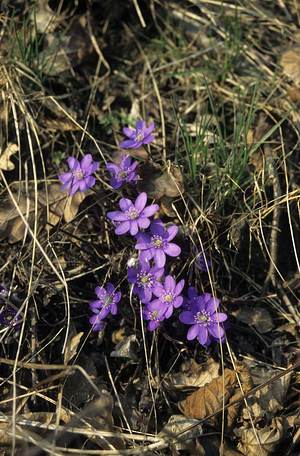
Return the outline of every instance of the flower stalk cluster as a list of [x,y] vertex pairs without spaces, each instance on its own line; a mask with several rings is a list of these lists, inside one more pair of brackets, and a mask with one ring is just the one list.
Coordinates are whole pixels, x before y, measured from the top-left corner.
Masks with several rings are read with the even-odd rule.
[[[127,273],[128,281],[132,288],[133,294],[137,296],[143,305],[143,315],[149,330],[154,331],[166,320],[172,316],[175,310],[181,308],[179,319],[181,323],[190,326],[187,333],[187,340],[197,339],[201,345],[207,346],[213,341],[223,341],[225,334],[222,324],[227,318],[227,314],[218,311],[220,301],[209,293],[199,294],[194,287],[188,287],[188,298],[182,296],[185,283],[184,279],[178,280],[168,273],[167,264],[170,258],[178,258],[182,252],[180,246],[174,241],[178,233],[178,227],[174,224],[165,225],[158,217],[159,205],[155,203],[148,204],[148,195],[143,191],[133,200],[122,197],[119,201],[119,210],[107,212],[108,219],[113,223],[116,235],[130,234],[135,241],[135,249],[139,255],[136,264],[129,266]],[[96,181],[93,175],[98,169],[99,163],[93,160],[89,153],[80,161],[71,156],[68,160],[69,170],[59,176],[63,190],[67,190],[72,197],[77,191],[84,191],[94,186]],[[121,299],[121,294],[111,282],[104,286],[97,286],[95,290],[97,299],[88,303],[92,314],[89,320],[93,331],[100,331],[104,329],[106,319],[110,314],[114,316],[118,311],[118,305]],[[124,154],[118,163],[109,163],[105,166],[110,175],[110,184],[113,189],[118,190],[125,184],[136,184],[139,178],[138,174],[138,162],[132,160],[131,156]],[[149,145],[154,139],[153,132],[155,127],[153,123],[147,126],[143,120],[138,120],[134,129],[126,127],[122,131],[127,138],[119,144],[122,149],[137,149],[145,145]],[[202,272],[207,272],[211,265],[203,250],[195,259],[197,268]]]

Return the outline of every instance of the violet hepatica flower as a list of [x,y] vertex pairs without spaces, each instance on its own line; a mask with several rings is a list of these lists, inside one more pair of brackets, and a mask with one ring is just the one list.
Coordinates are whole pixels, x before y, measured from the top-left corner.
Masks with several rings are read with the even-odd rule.
[[108,282],[106,288],[97,286],[95,292],[98,298],[97,300],[91,301],[89,305],[90,309],[95,315],[90,317],[89,321],[93,326],[93,330],[97,331],[97,328],[103,326],[99,323],[110,314],[115,315],[117,314],[117,305],[121,298],[121,293],[116,291],[114,285]]
[[153,331],[158,328],[160,324],[165,318],[165,309],[161,306],[157,306],[157,308],[155,309],[150,308],[148,304],[143,311],[143,315],[145,320],[148,320],[148,324],[147,328],[151,331]]
[[150,223],[149,217],[153,216],[159,209],[159,206],[157,204],[153,204],[146,207],[147,199],[147,194],[144,192],[139,194],[134,204],[131,200],[125,198],[121,198],[119,204],[121,211],[113,211],[107,213],[107,217],[118,224],[114,232],[119,235],[127,233],[129,231],[131,235],[136,235],[140,229],[145,229],[149,227]]
[[157,283],[153,290],[153,294],[158,298],[149,303],[148,307],[150,311],[157,311],[160,309],[164,309],[164,318],[168,318],[172,315],[174,308],[177,308],[181,306],[183,302],[183,298],[181,295],[182,290],[184,286],[184,280],[179,281],[177,285],[175,280],[172,276],[168,275],[165,279],[164,284],[160,283]]
[[218,308],[220,303],[219,299],[215,298],[209,293],[205,293],[194,300],[191,310],[182,312],[179,317],[180,321],[185,324],[192,325],[189,329],[187,335],[187,339],[190,340],[197,338],[200,344],[205,346],[209,345],[212,340],[216,338],[219,341],[223,339],[225,332],[221,325],[221,323],[227,320],[227,315],[224,313],[218,312]]
[[0,325],[7,327],[14,327],[19,326],[19,325],[21,318],[20,313],[18,316],[17,313],[18,311],[13,307],[10,305],[5,305],[0,312]]
[[140,251],[140,258],[142,262],[148,261],[153,258],[158,268],[164,268],[166,261],[166,255],[176,257],[181,254],[181,249],[177,244],[170,242],[176,235],[178,231],[178,227],[175,224],[165,228],[160,220],[153,222],[150,227],[150,234],[146,233],[139,233],[135,248]]
[[99,166],[99,162],[93,161],[91,154],[88,154],[83,157],[84,158],[80,161],[73,157],[69,157],[67,161],[70,169],[69,171],[59,175],[59,179],[63,185],[62,186],[62,190],[67,190],[70,196],[74,195],[78,191],[85,191],[90,188],[94,186],[95,182],[95,177],[91,175],[97,170]]
[[128,267],[128,281],[134,285],[133,289],[133,293],[137,294],[142,303],[149,303],[151,300],[153,291],[158,281],[164,273],[164,269],[156,267],[157,266],[151,267],[149,262],[139,263],[138,267]]
[[141,120],[136,121],[136,125],[135,129],[127,127],[123,127],[123,134],[129,138],[121,142],[120,145],[121,148],[127,149],[131,148],[136,149],[140,147],[144,144],[150,144],[154,140],[154,136],[151,134],[155,127],[153,122],[147,128],[145,121]]
[[106,167],[110,174],[111,175],[110,184],[114,189],[119,189],[123,184],[131,182],[135,184],[138,179],[136,171],[138,164],[137,160],[132,162],[132,158],[128,155],[124,156],[119,164],[107,163]]
[[194,304],[200,296],[199,297],[198,292],[196,288],[191,286],[188,289],[188,297],[186,298],[184,298],[183,304],[183,308],[190,311],[192,308]]
[[209,260],[204,252],[203,252],[199,254],[198,255],[195,261],[195,263],[196,267],[202,272],[207,272],[210,267],[211,267],[211,261]]

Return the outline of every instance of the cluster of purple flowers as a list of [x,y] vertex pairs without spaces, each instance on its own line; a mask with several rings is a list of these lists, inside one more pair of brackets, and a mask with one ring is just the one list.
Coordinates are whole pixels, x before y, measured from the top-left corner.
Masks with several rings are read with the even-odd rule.
[[[62,190],[65,190],[72,196],[79,191],[83,192],[95,185],[96,180],[93,174],[99,169],[99,162],[93,160],[91,154],[86,154],[80,162],[74,157],[69,157],[67,161],[70,170],[59,175],[59,179],[62,184]],[[120,163],[108,163],[106,167],[111,176],[110,185],[115,189],[119,189],[124,183],[136,183],[139,178],[137,172],[138,162],[133,160],[129,155],[122,155]],[[142,120],[137,120],[135,129],[124,127],[123,132],[129,139],[125,140],[120,143],[120,147],[124,149],[137,149],[143,145],[149,145],[154,139],[152,133],[155,127],[153,122],[147,127],[146,123]]]
[[[183,279],[178,281],[165,270],[167,257],[177,258],[181,252],[181,248],[173,241],[178,232],[178,227],[173,224],[167,226],[159,219],[152,219],[159,210],[159,206],[155,204],[147,205],[147,195],[144,191],[133,201],[127,198],[121,198],[119,202],[119,210],[108,212],[107,216],[115,226],[115,234],[122,235],[128,233],[136,239],[135,249],[138,253],[138,259],[135,265],[128,267],[128,280],[133,288],[133,293],[137,295],[143,305],[143,315],[148,324],[148,330],[153,331],[159,327],[162,321],[169,319],[177,307],[182,309],[179,318],[180,322],[190,326],[187,335],[188,340],[197,339],[201,345],[207,346],[213,341],[223,341],[225,333],[222,324],[227,318],[226,314],[218,311],[220,301],[207,292],[199,296],[195,287],[188,287],[188,297],[184,298],[182,294],[185,282]],[[94,186],[95,180],[93,173],[98,170],[99,163],[94,161],[89,153],[80,161],[71,156],[68,160],[69,171],[59,176],[63,190],[67,190],[72,197],[77,191],[84,191]],[[93,331],[103,331],[105,324],[105,319],[109,314],[116,315],[121,297],[121,292],[116,290],[112,283],[107,283],[106,287],[98,285],[95,290],[97,299],[88,304],[93,315],[89,319]],[[119,163],[109,163],[105,166],[110,175],[110,184],[112,188],[119,189],[125,184],[135,184],[139,178],[137,172],[138,162],[132,160],[131,155],[122,155]],[[120,143],[120,147],[124,149],[137,149],[152,142],[154,138],[152,134],[155,128],[153,123],[147,126],[143,120],[138,120],[134,129],[127,127],[123,128],[124,135],[128,138]],[[202,251],[196,258],[195,262],[198,269],[206,273],[211,264]]]
[[104,287],[97,286],[95,290],[98,299],[90,302],[89,305],[90,309],[93,313],[89,320],[93,331],[102,331],[104,328],[104,320],[109,314],[116,315],[118,310],[117,306],[121,298],[121,292],[116,291],[114,285],[108,282],[106,288]]

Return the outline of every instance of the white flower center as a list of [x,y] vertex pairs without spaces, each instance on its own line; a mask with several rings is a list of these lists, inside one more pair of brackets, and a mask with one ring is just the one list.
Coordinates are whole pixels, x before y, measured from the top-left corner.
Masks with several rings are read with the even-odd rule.
[[139,212],[133,207],[131,208],[127,211],[127,215],[129,219],[134,220],[138,218],[139,214]]
[[201,325],[206,326],[211,322],[211,317],[208,311],[202,310],[204,311],[197,312],[197,313],[194,317],[196,323]]
[[144,132],[139,130],[137,130],[136,136],[136,140],[138,141],[142,141],[144,138]]
[[78,180],[82,180],[84,177],[84,172],[83,174],[82,170],[75,170],[77,171],[73,171],[72,174],[74,178]]
[[151,273],[147,273],[144,271],[143,271],[137,275],[137,283],[139,287],[146,288],[151,288],[153,285],[153,276]]
[[159,248],[163,247],[164,242],[161,236],[157,235],[153,235],[151,238],[151,242],[153,247],[155,248]]
[[167,292],[163,297],[163,301],[167,303],[171,303],[172,302],[174,298],[173,293],[169,292]]

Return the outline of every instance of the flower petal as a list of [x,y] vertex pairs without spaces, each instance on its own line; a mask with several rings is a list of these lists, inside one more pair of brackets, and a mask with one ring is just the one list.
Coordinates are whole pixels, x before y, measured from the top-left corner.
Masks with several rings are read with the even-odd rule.
[[72,173],[71,172],[68,172],[64,173],[58,176],[59,179],[62,184],[65,184],[71,181],[73,177]]
[[136,220],[132,220],[131,222],[130,220],[130,233],[133,237],[134,236],[138,233],[139,229],[138,224]]
[[192,340],[196,338],[198,336],[200,328],[199,325],[195,324],[189,328],[187,335],[187,339],[190,340]]
[[170,275],[167,275],[165,279],[165,289],[169,291],[174,291],[176,286],[176,282],[174,278]]
[[187,324],[191,324],[195,323],[194,314],[193,312],[189,311],[184,311],[179,315],[179,319],[182,323]]
[[220,339],[224,336],[225,332],[221,325],[215,324],[211,324],[208,328],[209,331],[212,336],[218,339]]
[[164,249],[165,253],[170,256],[172,257],[176,257],[180,255],[181,251],[181,249],[177,244],[173,243],[168,243]]
[[178,227],[176,225],[172,225],[168,227],[167,226],[167,230],[166,228],[168,235],[168,236],[167,240],[170,241],[177,235],[178,231]]
[[127,127],[124,127],[123,130],[124,135],[130,138],[134,137],[135,135],[135,130],[131,128]]
[[175,308],[179,308],[182,304],[183,302],[183,298],[182,296],[178,296],[174,299],[173,304],[173,305]]
[[211,296],[209,293],[205,293],[205,295],[209,295],[210,297],[206,305],[206,310],[211,313],[215,313],[217,310],[219,306],[220,302],[220,300]]
[[226,321],[228,317],[227,314],[219,312],[213,315],[213,318],[215,321],[220,323]]
[[130,222],[128,221],[123,221],[125,222],[120,222],[120,224],[116,227],[115,232],[118,235],[124,234],[130,230]]
[[175,291],[175,295],[178,296],[182,291],[184,287],[185,281],[183,278],[182,280],[180,280],[176,286]]
[[130,208],[134,206],[133,205],[132,201],[126,198],[121,198],[119,202],[119,206],[122,211],[126,211],[130,209]]
[[150,223],[150,220],[148,218],[140,217],[137,221],[139,226],[141,229],[145,229],[149,227]]
[[159,209],[159,205],[157,204],[153,204],[144,208],[142,212],[141,211],[141,216],[146,217],[150,217],[154,215]]
[[112,211],[107,213],[107,216],[110,220],[117,221],[121,222],[129,220],[128,219],[128,217],[123,212],[119,211]]
[[144,209],[147,202],[147,194],[145,192],[141,192],[136,199],[135,203],[134,205],[136,209],[140,212]]
[[93,161],[92,156],[91,154],[86,154],[81,161],[80,165],[83,172],[85,172],[90,165],[91,165]]
[[202,326],[201,328],[200,326],[200,330],[198,334],[198,340],[201,345],[205,345],[207,341],[208,337],[208,332],[206,327]]
[[67,161],[70,169],[72,172],[75,168],[76,169],[80,167],[80,164],[78,160],[74,157],[69,157]]
[[154,259],[156,263],[157,267],[162,268],[164,267],[166,262],[166,258],[165,254],[162,250],[158,249],[154,249]]

